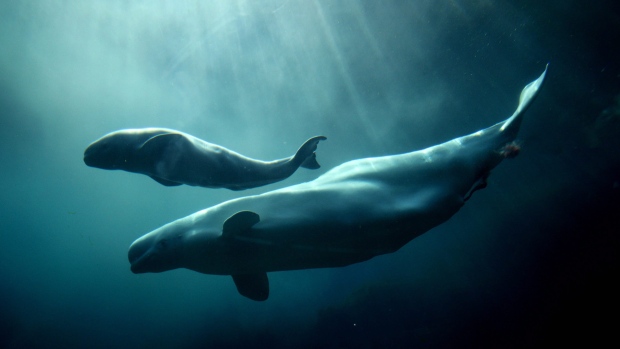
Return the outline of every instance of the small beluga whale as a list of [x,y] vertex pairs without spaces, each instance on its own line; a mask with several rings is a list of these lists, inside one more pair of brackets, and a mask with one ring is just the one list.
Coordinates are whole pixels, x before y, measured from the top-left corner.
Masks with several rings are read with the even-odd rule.
[[280,181],[289,177],[300,167],[317,170],[320,166],[316,159],[315,151],[319,142],[327,137],[317,136],[306,141],[292,157],[271,161],[263,161],[250,158],[215,144],[210,143],[185,133],[174,130],[161,128],[145,128],[141,129],[126,129],[113,132],[106,135],[89,145],[84,152],[84,161],[87,166],[110,170],[123,170],[147,175],[164,186],[178,186],[183,184],[211,188],[225,188],[233,190],[242,190],[262,186]]
[[262,301],[269,297],[268,272],[315,268],[340,267],[364,261],[379,255],[395,252],[414,238],[445,222],[459,210],[475,191],[484,188],[491,170],[503,160],[517,155],[520,147],[514,142],[520,127],[524,113],[540,91],[547,71],[546,67],[541,76],[523,88],[515,113],[506,120],[483,130],[426,149],[398,155],[359,159],[338,166],[312,181],[260,194],[227,201],[167,224],[139,238],[131,244],[128,253],[132,273],[161,272],[183,267],[204,274],[231,275],[239,293],[253,300]]

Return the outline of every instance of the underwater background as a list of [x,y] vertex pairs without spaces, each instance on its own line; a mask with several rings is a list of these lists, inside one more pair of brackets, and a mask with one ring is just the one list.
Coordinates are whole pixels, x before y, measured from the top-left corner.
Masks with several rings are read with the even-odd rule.
[[[489,1],[485,0],[337,1],[318,0],[220,1],[31,1],[1,1],[0,7],[0,348],[531,348],[572,343],[593,347],[618,341],[614,319],[618,311],[620,200],[620,15],[618,1]],[[205,275],[182,269],[156,274],[131,274],[126,249],[137,238],[169,222],[230,199],[309,181],[347,160],[415,151],[490,126],[513,114],[522,87],[539,76],[547,63],[551,63],[544,87],[526,114],[519,136],[522,153],[494,169],[487,188],[477,192],[454,217],[393,253],[343,268],[270,272],[270,299],[257,303],[239,295],[230,277]],[[90,168],[83,163],[83,150],[92,142],[112,130],[167,126],[258,159],[269,160],[290,156],[310,136],[326,135],[317,150],[318,170],[301,169],[283,182],[241,192],[185,186],[165,187],[143,175]]]

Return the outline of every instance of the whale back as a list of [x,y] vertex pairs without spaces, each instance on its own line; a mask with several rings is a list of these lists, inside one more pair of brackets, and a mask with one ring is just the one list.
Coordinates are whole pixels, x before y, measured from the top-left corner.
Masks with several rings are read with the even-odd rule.
[[[486,129],[421,150],[397,155],[360,159],[347,162],[332,169],[314,180],[254,196],[244,197],[225,202],[197,214],[211,229],[221,229],[223,222],[238,211],[254,211],[262,217],[261,222],[257,223],[254,238],[268,240],[276,240],[282,243],[296,242],[311,245],[329,244],[331,240],[339,246],[351,244],[370,250],[394,250],[402,245],[402,241],[384,239],[379,244],[384,247],[378,248],[356,235],[351,239],[345,238],[349,232],[346,228],[352,220],[357,223],[384,226],[379,235],[395,229],[387,223],[392,222],[411,228],[402,236],[404,240],[409,240],[447,219],[457,212],[473,191],[479,189],[491,170],[509,155],[502,149],[515,139],[523,115],[539,91],[546,75],[546,68],[540,77],[523,89],[517,109],[511,117]],[[373,240],[376,235],[370,233],[368,242]],[[329,239],[343,235],[342,239]]]

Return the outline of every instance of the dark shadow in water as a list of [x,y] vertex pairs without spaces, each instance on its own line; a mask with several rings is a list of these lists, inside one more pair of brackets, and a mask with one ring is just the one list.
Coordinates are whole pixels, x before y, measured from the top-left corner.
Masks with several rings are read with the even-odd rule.
[[[485,290],[485,280],[476,280],[476,274],[468,275],[469,287],[457,287],[448,279],[442,281],[441,276],[416,285],[409,283],[378,282],[361,287],[340,304],[321,310],[317,324],[308,334],[307,348],[458,348],[466,347],[489,348],[530,348],[566,344],[598,346],[615,339],[614,316],[619,310],[617,299],[620,290],[615,279],[619,276],[620,226],[620,188],[598,187],[590,183],[584,183],[585,190],[568,193],[563,207],[549,207],[548,211],[531,217],[538,222],[525,222],[516,227],[505,226],[502,233],[511,236],[529,225],[541,230],[535,234],[552,234],[552,239],[525,246],[527,239],[507,239],[503,246],[500,242],[495,255],[501,287],[494,290]],[[529,255],[517,257],[517,261],[511,265],[509,254],[515,250],[514,242],[518,243],[517,250],[529,251]],[[606,174],[613,177],[620,170],[618,166]],[[515,268],[514,274],[505,270]]]

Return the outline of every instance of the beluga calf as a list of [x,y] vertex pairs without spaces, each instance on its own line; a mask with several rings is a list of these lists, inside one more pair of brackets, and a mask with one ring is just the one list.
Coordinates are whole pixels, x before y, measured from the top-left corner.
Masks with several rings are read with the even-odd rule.
[[84,152],[84,161],[87,166],[110,170],[123,170],[147,175],[164,186],[178,186],[182,184],[212,188],[225,188],[233,190],[242,190],[262,186],[283,180],[290,176],[299,168],[316,169],[320,167],[316,159],[315,151],[319,142],[327,138],[323,136],[312,137],[303,144],[294,155],[287,158],[271,161],[263,161],[250,158],[215,144],[210,143],[185,133],[174,130],[161,128],[144,128],[140,129],[126,129],[113,132],[106,135],[89,145]]
[[165,225],[139,238],[130,245],[128,255],[133,273],[161,272],[184,267],[204,274],[231,275],[240,294],[256,301],[267,300],[269,293],[268,272],[313,268],[340,267],[364,261],[379,255],[395,252],[414,238],[446,221],[458,211],[477,189],[484,188],[491,170],[503,160],[517,155],[519,148],[514,142],[525,112],[541,89],[546,73],[546,68],[541,76],[523,88],[516,112],[506,120],[483,130],[425,149],[404,154],[355,160],[338,166],[312,181],[253,196],[234,199],[203,210]]

